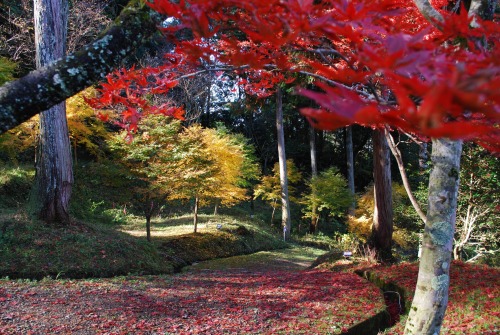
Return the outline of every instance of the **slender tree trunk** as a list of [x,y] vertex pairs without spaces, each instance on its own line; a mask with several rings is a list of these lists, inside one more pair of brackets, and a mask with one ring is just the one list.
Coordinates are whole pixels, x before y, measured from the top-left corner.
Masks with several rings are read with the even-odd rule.
[[[316,134],[315,129],[311,126],[309,126],[310,142],[311,169],[312,178],[317,177],[318,173],[317,166],[316,143]],[[318,219],[318,206],[315,202],[312,205],[312,215],[310,224],[309,229],[309,233],[313,234],[317,231]]]
[[[71,154],[71,148],[66,117],[65,103],[63,102],[45,111],[40,114],[40,143],[36,163],[36,175],[31,204],[36,216],[46,222],[58,222],[66,224],[70,222],[69,205],[73,181]],[[59,58],[64,56],[65,51],[68,5],[66,0],[34,0],[36,57],[37,69],[50,64]]]
[[449,284],[450,279],[449,272],[455,225],[458,191],[459,182],[460,160],[462,145],[462,141],[453,141],[445,139],[433,139],[432,144],[431,160],[433,164],[429,182],[427,221],[424,232],[423,243],[416,289],[406,326],[404,334],[439,334],[447,305]]
[[275,199],[274,198],[274,203],[272,207],[271,223],[271,225],[273,225],[275,214],[276,208],[276,204],[277,200]]
[[151,218],[153,213],[154,207],[154,201],[149,201],[150,198],[148,194],[146,201],[145,209],[146,225],[147,241],[150,242],[151,242]]
[[149,242],[151,242],[151,215],[146,215],[146,224],[147,240]]
[[283,122],[282,91],[279,85],[276,92],[276,121],[278,144],[278,152],[280,172],[281,195],[282,209],[282,225],[283,229],[286,229],[285,236],[288,239],[291,233],[291,219],[288,186],[286,159],[285,146]]
[[194,233],[197,233],[198,217],[198,216],[199,198],[197,194],[195,198],[194,211],[194,221],[193,219],[194,227]]
[[215,205],[214,208],[214,214],[213,214],[214,216],[218,215],[218,211],[220,204],[220,199],[216,199]]
[[393,155],[396,160],[403,184],[406,191],[409,199],[420,218],[425,225],[426,219],[426,214],[421,210],[420,206],[411,189],[411,187],[405,171],[404,165],[401,153],[394,140],[388,130],[386,128],[385,132],[385,136],[390,149]]
[[[348,126],[346,129],[346,143],[347,173],[347,177],[348,185],[349,189],[353,195],[355,194],[354,173],[354,160],[353,149],[352,130],[352,126]],[[354,216],[355,205],[354,200],[349,209],[349,214]]]
[[373,134],[374,176],[374,194],[375,204],[371,239],[379,259],[384,260],[389,260],[393,257],[391,251],[392,245],[393,221],[392,196],[391,174],[390,163],[390,151],[383,130],[374,130]]

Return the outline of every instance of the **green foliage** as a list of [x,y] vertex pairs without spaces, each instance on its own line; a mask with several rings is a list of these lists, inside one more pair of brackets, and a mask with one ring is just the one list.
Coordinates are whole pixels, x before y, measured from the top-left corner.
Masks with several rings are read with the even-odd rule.
[[7,166],[0,168],[0,207],[9,208],[16,208],[25,204],[28,199],[33,181],[35,171],[31,168]]
[[[281,198],[281,190],[280,177],[279,164],[278,162],[273,166],[273,175],[263,176],[259,185],[255,188],[254,195],[254,199],[260,198],[263,200],[268,202],[273,208],[277,208],[281,207],[281,203],[279,201]],[[288,188],[290,201],[298,202],[298,199],[294,196],[296,192],[294,185],[295,184],[302,180],[302,174],[292,160],[288,159],[286,162],[287,168]]]
[[135,182],[133,175],[129,170],[121,164],[110,160],[102,160],[98,162],[85,162],[81,161],[74,165],[75,184],[73,186],[72,198],[70,204],[70,210],[72,215],[81,220],[89,220],[101,222],[112,222],[117,213],[110,213],[108,209],[118,209],[127,211],[126,206],[130,204],[133,199],[133,192],[130,192]]
[[15,63],[4,57],[0,57],[0,85],[3,85],[4,83],[13,79],[13,74],[16,69],[17,65]]
[[348,188],[346,179],[342,176],[336,166],[322,172],[317,176],[312,178],[308,185],[310,189],[310,193],[306,195],[302,198],[302,203],[306,206],[303,210],[305,218],[312,218],[313,214],[313,208],[316,206],[319,212],[326,212],[330,215],[335,216],[343,216],[353,201],[353,197]]
[[472,143],[465,143],[461,161],[460,181],[455,238],[455,257],[464,260],[476,259],[480,261],[492,264],[499,262],[500,255],[499,251],[500,231],[498,224],[500,217],[499,195],[500,183],[500,159],[490,154],[484,149]]

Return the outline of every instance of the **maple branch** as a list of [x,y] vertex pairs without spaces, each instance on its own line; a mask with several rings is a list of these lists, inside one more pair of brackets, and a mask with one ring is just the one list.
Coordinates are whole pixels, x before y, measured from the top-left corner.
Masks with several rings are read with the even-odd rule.
[[110,72],[121,65],[126,58],[134,54],[137,49],[157,30],[156,25],[152,18],[150,9],[144,4],[136,0],[132,0],[122,11],[113,25],[103,32],[96,41],[48,66],[31,72],[22,78],[5,84],[0,89],[0,134],[15,127],[35,115],[63,101],[102,79]]
[[196,76],[200,74],[212,72],[222,71],[226,72],[231,71],[235,71],[249,68],[248,64],[243,66],[235,67],[230,66],[226,67],[205,68],[205,69],[194,72],[177,77],[176,80],[184,79]]
[[[354,88],[330,79],[321,75],[301,70],[297,71],[291,71],[293,72],[301,74],[315,78],[325,82],[333,86],[336,86],[341,87],[359,94],[363,96],[368,99],[373,99],[373,95],[361,90],[355,89]],[[376,101],[381,105],[393,105],[393,104],[387,101]],[[378,100],[376,96],[374,100]]]
[[440,24],[444,22],[444,19],[442,15],[430,4],[429,0],[414,0],[414,2],[421,14],[433,25],[440,30],[441,30],[441,26]]

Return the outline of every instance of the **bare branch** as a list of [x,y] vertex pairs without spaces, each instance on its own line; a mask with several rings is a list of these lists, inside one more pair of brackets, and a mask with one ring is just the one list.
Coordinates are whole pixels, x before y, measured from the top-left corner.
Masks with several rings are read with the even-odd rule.
[[396,145],[394,141],[387,128],[386,128],[384,133],[391,151],[396,160],[401,176],[405,189],[412,204],[415,210],[425,225],[427,218],[425,214],[422,210],[411,190],[411,188],[405,171],[401,153],[399,149]]

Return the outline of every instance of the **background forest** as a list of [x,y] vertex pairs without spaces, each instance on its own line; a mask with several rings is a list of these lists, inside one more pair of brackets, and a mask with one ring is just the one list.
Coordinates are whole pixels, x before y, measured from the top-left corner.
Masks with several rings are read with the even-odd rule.
[[[150,225],[151,219],[166,217],[197,210],[201,213],[225,212],[230,208],[257,216],[275,228],[278,235],[282,228],[277,136],[275,111],[277,102],[274,96],[257,97],[239,82],[235,75],[206,72],[185,78],[170,93],[152,95],[155,104],[170,103],[184,107],[186,113],[182,122],[163,117],[151,117],[142,121],[137,132],[132,136],[111,122],[103,122],[85,101],[97,94],[91,88],[67,100],[67,113],[76,182],[70,211],[77,219],[104,218],[121,221],[140,216]],[[311,104],[309,100],[294,93],[291,84],[283,87],[283,128],[291,205],[292,236],[296,239],[332,247],[343,241],[354,249],[370,241],[374,203],[373,194],[373,146],[371,129],[355,126],[330,132],[313,130],[297,110]],[[500,162],[477,145],[468,143],[464,147],[460,177],[460,193],[454,249],[454,258],[498,265],[499,211],[498,198]],[[3,207],[25,206],[34,173],[32,168],[36,151],[38,122],[37,117],[0,136],[1,188]],[[29,27],[32,21],[32,5],[30,1],[3,3],[0,12],[2,27],[0,33],[0,82],[21,76],[34,68],[33,37]],[[423,223],[416,213],[404,188],[396,159],[391,157],[394,221],[394,243],[399,257],[415,259]],[[99,31],[111,21],[120,7],[118,1],[73,1],[70,7],[68,42],[69,51],[74,50],[93,39]],[[394,130],[391,135],[400,153],[410,186],[421,208],[425,212],[431,144]],[[160,38],[149,43],[138,55],[136,61],[142,66],[156,66],[162,62],[161,55],[171,47]],[[353,178],[349,181],[348,158],[353,155]],[[113,119],[113,112],[106,111],[105,118]],[[351,182],[354,187],[354,193],[348,188]]]

